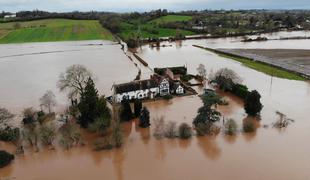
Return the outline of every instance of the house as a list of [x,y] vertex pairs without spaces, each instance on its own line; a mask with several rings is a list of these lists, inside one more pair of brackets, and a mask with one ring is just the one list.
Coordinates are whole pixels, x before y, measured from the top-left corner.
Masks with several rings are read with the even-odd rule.
[[174,81],[172,80],[167,76],[162,76],[155,74],[150,77],[150,79],[138,81],[135,81],[127,83],[114,85],[114,99],[116,103],[120,103],[122,100],[126,99],[130,100],[141,99],[139,100],[146,99],[153,99],[157,97],[161,97],[173,94],[180,95],[185,93],[184,88],[178,81]]
[[5,14],[4,19],[7,19],[16,18],[16,14],[11,14],[10,15],[6,15]]

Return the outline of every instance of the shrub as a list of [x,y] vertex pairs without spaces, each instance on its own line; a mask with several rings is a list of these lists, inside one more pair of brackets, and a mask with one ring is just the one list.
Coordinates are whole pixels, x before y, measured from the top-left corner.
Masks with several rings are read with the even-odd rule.
[[14,158],[14,155],[11,154],[5,151],[1,150],[0,151],[0,168],[2,168],[9,164]]
[[12,142],[16,142],[20,137],[20,132],[19,128],[15,128],[7,127],[5,129],[1,129],[0,132],[0,139],[1,141]]
[[52,145],[53,142],[56,136],[56,127],[52,125],[45,125],[41,127],[40,127],[39,131],[40,137],[42,144],[47,145]]
[[113,128],[112,134],[112,138],[114,142],[115,147],[121,147],[123,143],[123,136],[121,128],[119,123],[117,121]]
[[256,90],[252,91],[248,94],[248,95],[245,100],[244,108],[247,114],[251,116],[255,116],[260,113],[260,112],[263,107],[263,106],[260,101],[261,96],[260,95]]
[[135,117],[139,117],[141,113],[142,105],[142,101],[140,100],[135,100],[134,105],[134,111]]
[[91,132],[95,132],[101,134],[99,135],[104,135],[110,124],[110,120],[107,119],[107,118],[101,117],[103,118],[96,118],[94,122],[89,125],[88,128]]
[[185,139],[189,139],[192,135],[192,128],[186,123],[182,123],[179,127],[179,134],[180,138]]
[[140,121],[139,126],[143,128],[146,128],[150,126],[150,114],[149,110],[145,107],[144,106],[141,112]]
[[169,94],[162,97],[166,100],[169,100],[173,98],[173,96]]
[[246,99],[247,95],[249,94],[248,87],[244,85],[240,84],[234,84],[232,89],[232,93],[239,97],[243,99]]
[[177,127],[176,122],[173,122],[171,121],[167,123],[165,130],[165,137],[169,138],[173,138],[177,137]]
[[195,130],[196,130],[198,136],[211,135],[216,135],[220,133],[220,127],[217,126],[212,123],[208,122],[210,123],[199,123],[195,126]]
[[82,136],[80,130],[76,124],[70,123],[65,123],[59,130],[59,132],[61,137],[59,142],[60,144],[61,145],[67,149],[68,149],[76,145],[80,144],[82,140]]
[[159,139],[164,137],[165,133],[165,121],[163,116],[159,118],[154,118],[153,123],[154,121],[154,134],[152,134],[156,137],[155,138]]
[[256,129],[255,124],[251,121],[245,121],[243,124],[243,131],[247,133],[254,132]]
[[230,119],[225,123],[225,133],[228,135],[235,135],[237,132],[237,127],[238,127],[236,122],[234,121],[236,120]]
[[113,144],[110,137],[106,137],[104,138],[100,138],[95,140],[93,144],[94,144],[94,150],[96,151],[105,150],[109,150],[113,148]]

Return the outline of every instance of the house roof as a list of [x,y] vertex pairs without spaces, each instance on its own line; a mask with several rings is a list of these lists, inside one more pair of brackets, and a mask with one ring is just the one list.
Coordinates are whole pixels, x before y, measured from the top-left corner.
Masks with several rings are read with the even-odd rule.
[[114,85],[115,91],[115,93],[119,94],[132,91],[143,90],[151,88],[158,87],[158,83],[157,82],[151,79],[146,79],[148,80],[135,81],[128,83]]

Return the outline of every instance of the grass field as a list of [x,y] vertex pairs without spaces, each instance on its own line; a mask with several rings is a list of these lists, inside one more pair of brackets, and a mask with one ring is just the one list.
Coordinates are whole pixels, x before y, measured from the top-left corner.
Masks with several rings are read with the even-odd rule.
[[134,34],[136,35],[138,34],[144,38],[152,38],[169,37],[173,37],[175,36],[177,31],[181,33],[186,36],[189,35],[193,35],[196,33],[186,30],[179,30],[159,27],[159,24],[164,23],[170,22],[185,21],[191,20],[193,18],[190,16],[170,15],[166,16],[164,16],[153,20],[146,23],[140,23],[139,21],[131,22],[132,23],[122,22],[121,25],[121,30],[119,34],[119,36],[123,38],[123,39],[127,39]]
[[166,15],[168,16],[163,16],[154,20],[150,21],[149,23],[161,24],[162,23],[177,22],[186,21],[190,21],[192,18],[192,16],[178,15]]
[[14,22],[8,23],[0,23],[0,43],[13,43],[36,42],[62,41],[85,40],[93,40],[98,39],[113,40],[112,34],[101,26],[98,21],[94,20],[79,20],[57,19],[49,19],[45,20],[39,20],[24,22],[18,22],[18,24]]
[[278,68],[270,65],[255,61],[252,60],[247,58],[242,58],[228,55],[215,50],[209,48],[205,48],[200,46],[194,46],[214,53],[215,53],[222,57],[230,59],[237,61],[241,63],[245,66],[258,71],[266,74],[272,76],[287,79],[294,80],[298,80],[303,81],[307,80],[307,79],[295,73]]
[[217,53],[218,54],[222,57],[228,58],[240,62],[247,67],[251,68],[260,72],[276,77],[288,79],[293,80],[306,80],[305,78],[294,73],[274,67],[269,65],[254,61],[251,60],[246,58],[240,58],[223,54]]

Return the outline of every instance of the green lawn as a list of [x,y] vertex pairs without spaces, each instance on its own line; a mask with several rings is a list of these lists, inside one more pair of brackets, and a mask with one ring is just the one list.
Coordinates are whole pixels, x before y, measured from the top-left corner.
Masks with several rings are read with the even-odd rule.
[[173,22],[190,21],[192,18],[192,16],[178,15],[166,15],[168,16],[163,16],[159,18],[153,20],[148,23],[152,23],[159,24]]
[[45,20],[39,20],[24,22],[18,22],[20,28],[16,28],[16,22],[4,23],[0,23],[0,43],[13,43],[36,42],[62,41],[85,40],[93,40],[98,39],[113,40],[112,34],[101,26],[98,21],[94,20],[79,20],[57,19],[49,19]]

